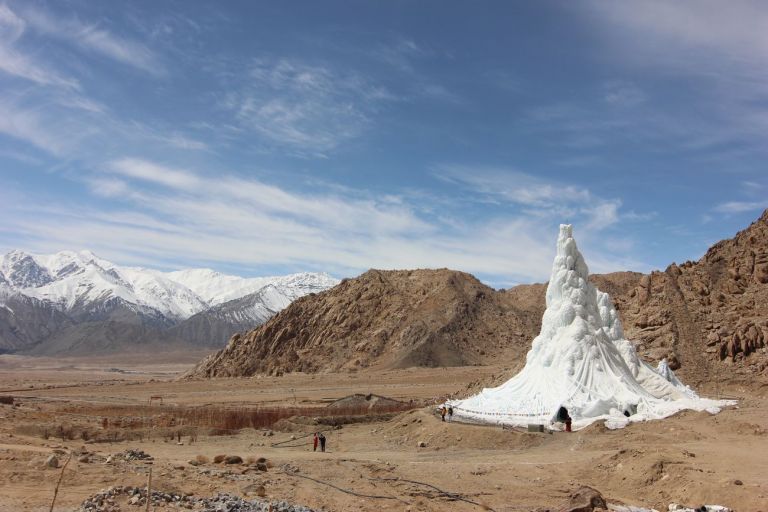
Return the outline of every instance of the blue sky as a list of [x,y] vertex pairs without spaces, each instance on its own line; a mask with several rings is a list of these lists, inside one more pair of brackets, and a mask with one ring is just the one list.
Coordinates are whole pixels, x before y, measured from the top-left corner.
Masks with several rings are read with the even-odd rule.
[[571,223],[592,271],[645,270],[700,257],[709,245],[749,225],[768,205],[768,35],[768,6],[763,2],[447,2],[443,1],[337,2],[37,2],[0,2],[0,252],[16,248],[37,252],[87,248],[117,263],[162,268],[205,266],[246,276],[321,269],[343,278],[371,268],[447,267],[470,272],[496,287],[547,279],[559,222]]

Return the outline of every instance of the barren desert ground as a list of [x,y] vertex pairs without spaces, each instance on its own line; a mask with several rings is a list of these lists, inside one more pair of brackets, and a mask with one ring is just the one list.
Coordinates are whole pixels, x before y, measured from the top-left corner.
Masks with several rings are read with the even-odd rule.
[[[668,503],[725,505],[739,511],[768,510],[768,401],[765,388],[722,387],[721,395],[738,399],[738,405],[716,414],[686,412],[665,420],[633,425],[613,432],[597,424],[576,433],[528,433],[494,427],[442,422],[426,404],[450,394],[461,394],[469,384],[504,372],[503,368],[469,367],[310,375],[293,374],[280,377],[179,382],[173,379],[200,356],[166,358],[174,363],[150,363],[143,360],[61,360],[0,356],[0,396],[14,396],[15,405],[0,405],[0,511],[47,511],[61,470],[45,467],[45,460],[58,449],[60,463],[75,452],[63,475],[55,510],[75,510],[85,498],[111,485],[146,485],[149,465],[144,461],[109,456],[137,448],[154,457],[152,489],[206,496],[222,491],[255,498],[258,494],[328,511],[435,510],[481,510],[512,511],[558,509],[581,484],[598,489],[608,502],[667,510]],[[246,428],[231,433],[183,424],[172,411],[191,408],[320,407],[354,393],[372,393],[420,405],[416,409],[367,422],[342,424],[341,428],[313,425],[310,419],[284,420],[269,429]],[[327,428],[328,452],[313,452],[308,433]],[[216,455],[240,455],[244,464],[214,464]],[[261,457],[267,459],[267,471],[257,470],[252,462]],[[152,396],[162,396],[163,406],[146,407]],[[121,510],[140,510],[120,501]],[[464,498],[460,501],[436,489]],[[378,497],[358,497],[348,492]]]

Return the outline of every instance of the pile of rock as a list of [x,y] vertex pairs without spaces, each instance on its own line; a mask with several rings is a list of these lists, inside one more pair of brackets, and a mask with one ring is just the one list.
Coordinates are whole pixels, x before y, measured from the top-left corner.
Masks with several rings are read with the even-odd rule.
[[216,496],[211,498],[203,498],[198,501],[203,505],[202,512],[215,512],[223,510],[230,512],[313,512],[313,509],[304,506],[291,504],[284,501],[272,501],[256,499],[249,500],[225,493],[221,493]]
[[[146,504],[147,497],[146,488],[126,486],[115,486],[103,490],[84,500],[77,512],[118,512],[122,510],[120,503],[137,506]],[[161,506],[176,505],[176,508],[192,509],[200,499],[184,494],[167,493],[159,491],[151,491],[151,503],[156,506],[162,504]]]
[[112,460],[118,459],[127,461],[142,460],[146,461],[150,461],[154,460],[152,456],[143,451],[139,449],[126,449],[125,451],[115,454],[111,456]]
[[[178,493],[169,493],[158,491],[152,491],[150,499],[153,506],[174,509],[193,509],[200,512],[218,512],[222,511],[235,512],[315,512],[311,509],[300,505],[294,505],[284,501],[272,501],[256,499],[249,500],[225,493],[220,493],[216,496],[204,498]],[[108,488],[86,499],[75,512],[119,512],[125,510],[130,510],[146,504],[147,498],[146,489],[127,486],[117,486]],[[129,507],[121,508],[121,503]]]

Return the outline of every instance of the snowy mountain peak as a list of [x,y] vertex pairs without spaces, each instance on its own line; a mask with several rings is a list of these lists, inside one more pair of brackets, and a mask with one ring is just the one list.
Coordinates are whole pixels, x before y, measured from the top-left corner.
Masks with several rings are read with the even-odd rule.
[[132,305],[139,310],[150,310],[173,321],[184,319],[219,304],[252,294],[269,285],[273,286],[278,293],[265,293],[265,297],[271,297],[270,311],[282,309],[286,303],[308,293],[321,291],[337,284],[337,280],[325,274],[300,273],[286,276],[247,278],[222,274],[210,269],[189,269],[172,272],[163,272],[149,269],[117,266],[87,250],[63,251],[48,255],[34,255],[15,250],[4,255],[0,261],[0,283],[5,283],[19,293],[52,303],[61,310],[97,308],[107,301],[117,300],[121,303]]
[[0,263],[0,271],[4,276],[5,280],[14,287],[20,288],[37,287],[45,285],[53,280],[47,268],[39,264],[33,256],[22,251],[15,250],[6,254]]

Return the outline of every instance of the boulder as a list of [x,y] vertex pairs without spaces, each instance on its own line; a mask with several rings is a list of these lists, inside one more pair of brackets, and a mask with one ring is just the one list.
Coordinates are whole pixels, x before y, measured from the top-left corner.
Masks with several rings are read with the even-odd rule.
[[592,512],[597,509],[603,510],[607,510],[607,504],[599,491],[587,486],[582,486],[571,494],[569,503],[561,509],[564,512]]

